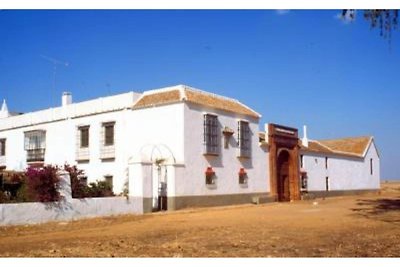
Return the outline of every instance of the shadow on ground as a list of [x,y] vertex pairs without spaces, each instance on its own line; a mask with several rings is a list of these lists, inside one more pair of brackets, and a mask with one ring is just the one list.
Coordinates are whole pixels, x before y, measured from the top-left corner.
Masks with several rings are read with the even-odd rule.
[[369,219],[375,219],[391,223],[400,224],[400,197],[396,198],[384,198],[372,200],[368,199],[358,199],[356,204],[360,207],[352,209],[352,211],[356,212],[356,215],[362,216]]

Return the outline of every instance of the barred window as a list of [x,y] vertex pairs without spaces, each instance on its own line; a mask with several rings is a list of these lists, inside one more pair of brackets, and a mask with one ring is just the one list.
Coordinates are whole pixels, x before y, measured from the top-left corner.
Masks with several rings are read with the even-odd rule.
[[46,148],[45,147],[46,141],[46,131],[42,130],[35,130],[33,131],[25,132],[25,150],[42,149]]
[[80,128],[79,126],[80,136],[80,148],[85,148],[89,147],[89,126],[81,126]]
[[238,141],[239,153],[239,157],[250,157],[251,155],[251,147],[250,130],[249,123],[245,121],[239,121],[238,124]]
[[24,147],[27,152],[27,162],[29,162],[44,161],[46,144],[46,131],[42,130],[35,130],[33,131],[25,132],[25,138]]
[[209,114],[205,114],[204,117],[204,154],[209,154],[218,155],[218,117],[214,115]]
[[6,143],[6,139],[0,139],[0,156],[5,156]]
[[104,145],[106,146],[110,146],[114,145],[114,130],[115,122],[106,122],[108,123],[103,123],[104,131]]

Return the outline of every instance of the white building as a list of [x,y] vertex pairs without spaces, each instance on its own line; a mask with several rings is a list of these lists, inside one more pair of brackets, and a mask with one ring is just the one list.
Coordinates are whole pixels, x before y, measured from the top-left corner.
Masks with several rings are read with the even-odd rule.
[[[301,189],[299,173],[307,171],[307,191],[325,191],[325,181],[328,176],[329,190],[374,190],[379,188],[379,158],[372,140],[362,154],[343,151],[333,148],[328,151],[313,150],[315,141],[309,141],[307,146],[298,144],[297,129],[270,125],[266,127],[267,134],[259,132],[259,122],[261,115],[236,100],[180,85],[171,87],[139,93],[132,92],[73,104],[71,94],[64,93],[60,107],[18,115],[10,114],[4,101],[0,116],[0,169],[21,171],[30,165],[57,164],[62,166],[65,162],[85,171],[87,182],[105,179],[111,183],[116,194],[128,188],[130,196],[143,199],[144,210],[161,209],[178,209],[191,206],[222,205],[258,201],[299,199]],[[277,146],[280,137],[278,132],[284,128],[283,133],[290,142],[295,145],[286,149],[295,160],[278,160],[279,154],[285,146],[285,142]],[[368,175],[369,158],[373,161],[375,171],[372,176]],[[290,172],[291,182],[285,180],[285,170],[281,167],[287,165]],[[329,155],[329,170],[319,167]],[[299,167],[299,150],[302,155],[303,169]],[[315,158],[321,163],[313,163]],[[287,184],[298,184],[291,187]]]

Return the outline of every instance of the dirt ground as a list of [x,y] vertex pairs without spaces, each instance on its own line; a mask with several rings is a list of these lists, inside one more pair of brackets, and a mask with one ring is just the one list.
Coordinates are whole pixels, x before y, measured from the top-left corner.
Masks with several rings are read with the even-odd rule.
[[0,227],[0,256],[5,257],[400,257],[400,183],[382,183],[382,189],[380,193],[358,196],[329,198],[289,203],[274,203],[259,205],[246,205],[211,208],[191,209],[173,212],[151,214],[139,216],[126,216],[110,217],[70,222],[52,223],[32,226]]

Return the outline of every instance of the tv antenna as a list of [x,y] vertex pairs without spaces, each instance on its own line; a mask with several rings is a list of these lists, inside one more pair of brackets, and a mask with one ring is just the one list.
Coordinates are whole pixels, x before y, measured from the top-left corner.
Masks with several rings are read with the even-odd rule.
[[60,60],[55,59],[44,55],[41,55],[42,58],[52,63],[53,65],[53,92],[55,92],[56,88],[56,82],[57,66],[60,65],[66,67],[70,66],[68,62],[64,62]]

